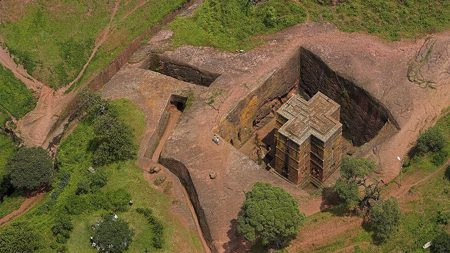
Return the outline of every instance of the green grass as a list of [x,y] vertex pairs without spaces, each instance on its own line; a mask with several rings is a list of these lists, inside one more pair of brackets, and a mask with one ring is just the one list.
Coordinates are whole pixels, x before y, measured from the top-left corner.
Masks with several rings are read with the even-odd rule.
[[[146,247],[150,252],[154,250],[151,245],[152,231],[144,216],[136,212],[135,208],[142,207],[152,209],[155,215],[164,224],[166,245],[158,252],[201,251],[201,245],[195,231],[187,228],[169,211],[173,204],[170,196],[160,192],[151,187],[143,176],[143,171],[135,166],[133,161],[118,163],[95,169],[104,171],[108,176],[108,184],[96,192],[79,196],[75,195],[78,182],[87,176],[87,168],[92,165],[92,154],[89,150],[90,142],[94,138],[93,127],[88,122],[82,121],[68,137],[64,138],[59,148],[58,159],[61,165],[59,175],[54,185],[53,190],[40,204],[22,216],[16,219],[15,222],[25,221],[42,234],[43,239],[41,249],[37,252],[54,252],[64,245],[57,243],[51,232],[51,228],[57,215],[65,212],[65,203],[85,197],[89,200],[109,195],[113,192],[122,189],[129,193],[134,203],[128,210],[116,213],[128,222],[135,233],[132,243],[128,252],[143,252]],[[89,238],[92,232],[90,226],[98,220],[102,215],[111,211],[94,207],[96,201],[92,201],[83,206],[81,214],[70,215],[74,226],[69,241],[63,246],[67,247],[69,252],[96,252],[89,246]],[[119,118],[125,120],[134,129],[137,140],[142,137],[143,131],[144,114],[133,104],[126,100],[112,101],[113,106],[119,113]],[[64,173],[70,173],[70,178],[65,186],[61,184]]]
[[[397,40],[401,38],[414,38],[428,33],[441,31],[450,28],[450,2],[438,0],[409,0],[405,1],[391,0],[359,0],[345,1],[336,7],[319,4],[317,0],[273,0],[265,1],[250,8],[245,7],[247,0],[234,0],[224,1],[212,0],[206,0],[202,6],[198,9],[192,17],[179,17],[169,26],[174,30],[173,45],[178,46],[185,44],[200,46],[211,46],[227,50],[248,49],[257,45],[261,42],[256,35],[274,32],[291,25],[303,22],[308,19],[312,21],[333,23],[340,29],[347,32],[361,31],[377,35],[388,40]],[[275,26],[269,26],[264,21],[270,15],[274,16]]]
[[[33,76],[54,88],[60,87],[75,79],[91,53],[96,39],[109,22],[111,12],[115,1],[94,1],[90,0],[80,1],[39,0],[27,4],[24,14],[15,20],[0,24],[0,33],[8,49],[16,56],[16,60],[22,64]],[[122,1],[114,20],[112,32],[89,68],[83,81],[85,81],[105,67],[135,38],[166,15],[182,4],[186,0],[169,0],[165,1],[151,0],[142,7],[137,6],[142,2],[138,0]]]
[[[316,249],[312,252],[333,252],[346,247],[353,245],[363,252],[423,252],[422,247],[425,243],[433,239],[440,231],[445,230],[450,232],[450,223],[446,225],[438,224],[437,219],[438,211],[450,214],[450,182],[444,178],[444,169],[439,174],[411,189],[412,197],[406,201],[401,202],[402,217],[399,229],[387,242],[381,245],[374,245],[371,239],[370,233],[360,227],[343,234],[336,238],[331,242]],[[395,181],[401,184],[404,177],[410,177],[419,180],[433,173],[439,166],[432,163],[432,155],[427,155],[414,157],[402,175],[399,175]],[[446,143],[444,150],[450,151],[450,107],[433,128],[438,128],[443,132]],[[307,229],[308,224],[324,221],[333,216],[330,212],[322,212],[308,217],[303,229]],[[388,187],[398,188],[396,183],[391,183]],[[447,154],[447,161],[450,156]]]
[[156,0],[150,0],[138,9],[131,15],[127,15],[128,12],[133,9],[139,4],[140,0],[127,1],[127,4],[122,3],[114,20],[115,28],[110,35],[109,38],[99,50],[86,70],[86,71],[79,83],[74,86],[74,88],[85,83],[93,76],[109,65],[113,59],[127,47],[132,40],[145,32],[148,28],[153,26],[172,11],[181,6],[187,0],[168,0],[164,1]]
[[[0,183],[2,182],[4,177],[6,173],[6,165],[9,158],[16,150],[16,146],[10,137],[0,132]],[[10,196],[5,196],[0,204],[0,218],[19,208],[21,203],[26,199],[18,194],[13,194]]]
[[260,41],[252,39],[253,35],[261,34],[278,31],[286,27],[306,20],[306,12],[298,5],[289,0],[270,0],[262,4],[247,6],[246,1],[240,0],[218,1],[220,0],[206,0],[200,8],[195,13],[193,17],[178,17],[170,26],[174,31],[173,44],[177,46],[188,44],[202,46],[211,46],[227,50],[248,49],[258,45]]
[[14,152],[16,148],[16,147],[13,141],[6,135],[2,133],[0,133],[0,180],[5,174],[5,167],[7,162],[9,158]]
[[23,117],[26,113],[30,111],[35,107],[36,101],[32,94],[25,86],[22,82],[15,78],[12,72],[6,69],[0,65],[0,125],[2,125],[6,122],[9,117],[9,114],[13,115],[15,118],[19,118]]
[[113,109],[117,111],[119,115],[119,120],[126,122],[132,129],[136,138],[136,142],[139,143],[144,133],[146,124],[145,121],[145,115],[143,111],[137,106],[130,101],[126,99],[119,99],[111,102]]
[[5,196],[3,200],[0,205],[0,218],[4,217],[5,216],[13,211],[18,209],[26,198],[18,194],[14,194],[10,196]]

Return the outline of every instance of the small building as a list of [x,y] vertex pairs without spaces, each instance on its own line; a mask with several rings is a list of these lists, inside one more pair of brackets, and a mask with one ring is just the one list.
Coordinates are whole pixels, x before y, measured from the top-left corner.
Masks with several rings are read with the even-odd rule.
[[290,181],[296,184],[307,182],[311,182],[316,185],[320,185],[324,181],[339,168],[342,155],[342,125],[339,121],[340,115],[340,106],[336,102],[319,92],[308,101],[304,99],[299,95],[295,95],[284,104],[280,108],[277,112],[277,118],[275,138],[276,147],[275,154],[275,170]]

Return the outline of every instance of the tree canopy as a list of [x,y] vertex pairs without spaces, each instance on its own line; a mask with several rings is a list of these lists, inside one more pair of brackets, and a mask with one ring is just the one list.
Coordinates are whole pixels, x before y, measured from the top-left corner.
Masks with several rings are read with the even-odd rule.
[[431,245],[430,250],[433,253],[446,253],[450,252],[450,236],[448,233],[442,232],[433,240]]
[[7,169],[12,185],[16,188],[28,191],[31,191],[50,185],[53,178],[54,171],[52,159],[46,151],[39,147],[35,147],[31,148],[21,148],[14,154],[10,158],[7,164]]
[[126,124],[122,122],[112,113],[107,113],[97,118],[94,124],[94,132],[96,136],[95,140],[94,163],[96,165],[104,165],[119,161],[125,161],[134,158],[136,154],[136,148],[133,141],[133,134],[130,128]]
[[[371,203],[370,202],[374,200],[378,200],[380,193],[379,182],[375,180],[369,180],[368,175],[374,171],[376,167],[375,163],[373,161],[362,158],[344,157],[341,163],[340,171],[341,177],[336,181],[335,190],[339,197],[349,209],[354,209],[358,207],[362,210],[370,207]],[[363,191],[359,190],[363,187]]]
[[400,223],[400,209],[398,203],[395,199],[391,198],[383,202],[378,203],[371,209],[369,218],[369,222],[371,229],[374,233],[373,235],[376,242],[382,243],[388,239],[391,235],[391,234],[397,230]]
[[247,241],[254,242],[261,239],[262,245],[279,248],[284,246],[297,235],[298,230],[304,219],[304,215],[299,211],[297,201],[289,194],[279,187],[274,187],[269,184],[257,182],[250,191],[245,194],[246,198],[237,220],[238,224],[238,231]]
[[120,253],[126,250],[132,242],[133,232],[129,227],[127,222],[122,219],[118,218],[111,214],[104,216],[102,221],[93,227],[95,227],[93,238],[93,242],[95,243],[98,248],[100,252]]
[[438,152],[444,147],[445,143],[445,139],[441,131],[437,128],[430,128],[422,134],[420,136],[418,140],[415,148],[415,152],[419,154],[423,154],[429,152]]

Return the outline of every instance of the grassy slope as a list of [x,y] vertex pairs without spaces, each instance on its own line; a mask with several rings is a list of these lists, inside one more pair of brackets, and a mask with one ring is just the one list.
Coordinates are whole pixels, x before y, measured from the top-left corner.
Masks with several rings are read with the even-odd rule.
[[[134,210],[138,207],[145,207],[153,209],[156,216],[164,223],[165,231],[166,247],[160,252],[177,252],[183,247],[189,251],[198,251],[202,248],[200,242],[194,231],[187,230],[169,211],[172,201],[169,196],[154,189],[144,180],[141,169],[136,168],[133,161],[96,169],[105,171],[108,176],[108,184],[99,191],[107,193],[120,189],[124,189],[131,194],[134,204],[128,211],[117,214],[129,222],[135,233],[129,252],[142,252],[146,248],[152,250],[150,244],[151,230],[142,215]],[[15,221],[26,221],[41,233],[44,240],[40,252],[54,252],[58,246],[51,232],[51,227],[57,214],[63,212],[65,204],[74,193],[78,182],[87,175],[86,169],[91,165],[92,155],[88,150],[90,141],[93,137],[93,129],[87,122],[81,122],[73,133],[64,139],[59,149],[58,157],[61,164],[61,173],[70,172],[71,176],[68,184],[61,191],[56,200],[52,201],[51,195],[58,190],[58,182],[55,183],[53,193],[47,195],[45,201]],[[96,252],[89,246],[90,226],[103,214],[109,212],[105,210],[93,210],[87,208],[82,214],[72,216],[74,227],[70,239],[66,245],[70,252]],[[113,101],[113,105],[119,113],[119,118],[124,119],[134,130],[137,140],[141,138],[145,123],[143,113],[131,102],[124,100]]]
[[[422,247],[425,243],[429,241],[442,229],[450,232],[450,223],[446,226],[436,224],[436,216],[438,211],[442,211],[450,213],[450,182],[444,178],[444,171],[441,171],[438,175],[423,183],[417,186],[412,188],[411,192],[418,197],[410,197],[402,206],[402,217],[399,231],[394,234],[387,242],[381,245],[373,245],[370,233],[360,227],[347,233],[341,235],[328,244],[319,248],[314,252],[333,252],[349,246],[357,252],[423,252]],[[419,180],[434,172],[437,166],[432,163],[429,156],[416,157],[411,161],[411,165],[406,168],[406,172],[399,176],[396,181],[401,183],[403,178],[411,176]],[[445,148],[450,155],[450,112],[447,111],[446,115],[434,126],[441,129],[445,135],[446,143]],[[323,212],[307,218],[306,229],[308,223],[322,222],[333,215],[329,212]],[[396,183],[391,183],[388,187],[397,187]]]
[[[241,0],[230,0],[221,8],[217,0],[206,0],[204,4],[198,9],[193,17],[181,17],[172,23],[171,27],[175,33],[173,40],[175,46],[186,44],[206,46],[211,46],[227,50],[248,49],[260,43],[254,35],[273,32],[290,25],[304,21],[308,17],[311,21],[335,23],[341,30],[349,32],[361,31],[375,34],[389,40],[396,40],[402,37],[409,38],[421,36],[425,33],[441,31],[450,28],[450,2],[438,0],[427,1],[423,0],[406,0],[404,4],[397,0],[359,0],[345,1],[336,7],[318,4],[318,0],[304,0],[300,1],[288,0],[269,0],[263,4],[259,4],[245,12],[241,7],[247,1]],[[277,23],[276,27],[265,27],[264,19],[268,12],[269,5],[275,9]]]
[[[66,84],[74,79],[81,69],[91,52],[96,38],[108,23],[114,1],[81,1],[39,0],[28,4],[25,15],[13,22],[5,23],[0,25],[0,33],[6,44],[10,50],[33,76],[55,88]],[[127,46],[129,42],[180,5],[186,0],[169,0],[165,1],[149,0],[148,3],[131,13],[142,2],[138,0],[122,1],[113,23],[113,32],[102,48],[87,71],[84,81],[89,77],[103,68]]]
[[9,117],[8,112],[16,118],[20,118],[28,112],[34,108],[36,101],[32,94],[25,86],[22,82],[15,78],[13,74],[2,66],[0,66],[0,125],[3,125]]
[[[16,147],[13,142],[9,137],[5,135],[0,133],[0,183],[5,174],[6,168],[5,167],[8,159],[14,152]],[[3,201],[0,204],[0,218],[13,211],[19,208],[21,203],[23,202],[25,198],[19,195],[13,194],[12,196],[4,197]]]
[[146,31],[150,27],[154,25],[164,17],[187,1],[188,0],[168,0],[164,1],[156,0],[150,0],[138,9],[132,14],[128,16],[128,12],[136,7],[140,1],[136,0],[128,1],[127,5],[121,5],[121,6],[114,20],[115,27],[109,38],[99,50],[91,63],[87,69],[85,74],[79,83],[83,84],[93,76],[98,73],[104,68],[110,64],[113,59],[128,46],[131,41]]

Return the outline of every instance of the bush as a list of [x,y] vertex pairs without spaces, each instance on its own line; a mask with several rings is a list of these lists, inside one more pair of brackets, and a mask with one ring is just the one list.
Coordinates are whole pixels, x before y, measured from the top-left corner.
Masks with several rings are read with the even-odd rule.
[[102,218],[104,219],[94,226],[95,228],[93,236],[93,242],[97,245],[100,252],[119,253],[124,251],[128,248],[132,241],[133,233],[129,227],[127,222],[119,218],[115,218],[114,215],[106,215]]
[[417,142],[415,149],[415,153],[421,155],[426,153],[431,152],[435,153],[438,152],[444,147],[445,143],[445,139],[441,131],[437,128],[430,128],[422,134],[420,136]]
[[78,182],[77,187],[76,193],[77,195],[89,193],[94,193],[100,189],[107,184],[107,176],[103,171],[99,170],[94,173],[90,173],[86,176],[87,177],[82,179]]
[[94,192],[98,190],[107,184],[108,178],[106,173],[101,170],[97,170],[94,174],[91,174],[89,178],[90,180],[90,187],[93,193]]
[[387,240],[391,235],[391,234],[397,230],[400,223],[400,209],[396,200],[391,198],[383,202],[378,203],[373,207],[370,213],[369,220],[369,224],[372,231],[374,232],[373,237],[377,243],[381,243]]
[[432,242],[430,249],[431,252],[434,253],[446,253],[450,252],[450,235],[447,233],[442,232],[442,233],[437,236]]
[[89,180],[85,179],[81,179],[78,183],[77,185],[76,194],[77,195],[85,194],[91,192],[91,189]]
[[446,150],[442,149],[434,153],[433,154],[431,158],[432,163],[437,166],[439,166],[441,165],[447,160],[448,154]]
[[23,223],[16,223],[11,225],[2,231],[0,233],[0,252],[5,253],[18,253],[16,252],[25,253],[29,253],[34,252],[40,248],[41,244],[41,238],[39,233],[38,233],[27,224],[22,222]]
[[109,202],[109,206],[110,210],[117,212],[122,212],[128,210],[129,206],[129,201],[131,200],[131,196],[128,192],[123,189],[119,189],[119,190],[114,191],[107,194]]
[[72,231],[73,227],[70,216],[66,215],[61,216],[57,217],[55,222],[51,229],[53,234],[56,238],[56,242],[64,244],[70,237],[70,232]]
[[440,210],[437,213],[436,220],[437,224],[444,225],[445,225],[449,224],[450,220],[450,212],[447,212]]
[[152,246],[157,249],[159,249],[163,248],[164,244],[164,228],[161,222],[155,217],[150,209],[146,208],[137,208],[136,211],[141,214],[144,215],[150,225],[151,225],[152,229]]
[[245,194],[246,198],[244,202],[240,213],[237,220],[238,226],[238,231],[247,241],[254,242],[260,239],[263,245],[279,248],[284,246],[297,235],[298,229],[304,219],[304,215],[299,211],[297,202],[294,198],[282,189],[278,187],[274,187],[269,184],[257,182],[250,191]]
[[28,191],[32,191],[50,185],[53,178],[54,170],[52,160],[47,152],[44,149],[40,148],[22,148],[12,155],[7,164],[7,168],[11,181],[12,185],[16,188]]
[[100,166],[110,164],[116,162],[129,160],[135,158],[136,150],[133,139],[134,139],[131,129],[124,123],[119,120],[116,116],[110,113],[101,116],[96,119],[94,123],[94,132],[96,136],[94,142],[94,164]]

